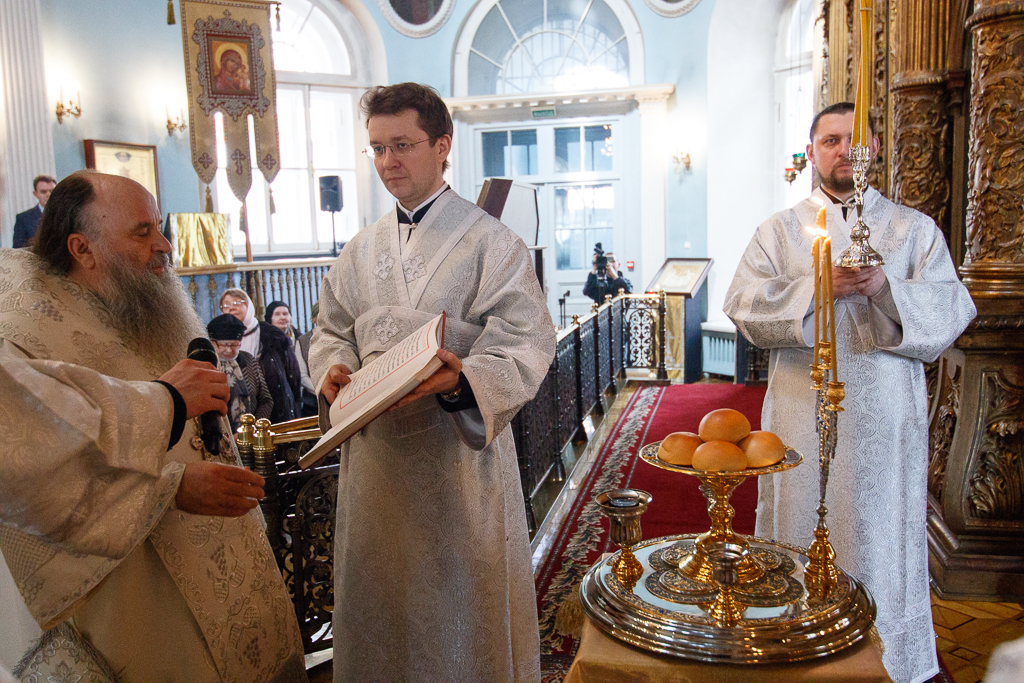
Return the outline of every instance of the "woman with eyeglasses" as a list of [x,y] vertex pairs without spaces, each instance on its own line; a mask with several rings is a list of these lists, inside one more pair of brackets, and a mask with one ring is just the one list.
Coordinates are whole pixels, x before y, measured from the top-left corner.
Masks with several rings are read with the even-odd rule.
[[225,291],[220,298],[220,311],[233,315],[245,325],[246,329],[241,341],[241,349],[255,356],[258,360],[274,403],[270,419],[274,424],[301,417],[301,372],[289,338],[281,330],[266,322],[257,320],[254,306],[249,296],[241,289],[232,288]]

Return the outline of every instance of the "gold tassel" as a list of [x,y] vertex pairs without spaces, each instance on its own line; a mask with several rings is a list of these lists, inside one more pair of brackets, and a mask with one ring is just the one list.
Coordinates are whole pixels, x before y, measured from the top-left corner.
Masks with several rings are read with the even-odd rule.
[[276,208],[273,195],[272,188],[268,186],[269,198],[269,211],[271,215],[276,214]]
[[563,603],[559,607],[557,611],[554,626],[555,631],[564,636],[577,638],[581,636],[585,622],[585,615],[579,595],[579,586],[577,586]]
[[168,0],[167,7],[167,25],[176,25],[175,16],[173,4],[173,0]]
[[206,186],[206,190],[205,213],[213,213],[214,209],[212,195],[209,184]]

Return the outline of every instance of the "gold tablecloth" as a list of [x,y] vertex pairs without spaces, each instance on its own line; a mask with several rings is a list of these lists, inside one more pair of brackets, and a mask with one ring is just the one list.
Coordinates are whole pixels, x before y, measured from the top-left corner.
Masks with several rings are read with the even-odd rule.
[[588,619],[584,628],[578,653],[563,683],[760,683],[776,681],[782,683],[878,683],[891,682],[882,663],[882,652],[874,637],[869,637],[852,647],[832,656],[792,664],[736,665],[702,663],[658,654],[633,647],[600,631]]

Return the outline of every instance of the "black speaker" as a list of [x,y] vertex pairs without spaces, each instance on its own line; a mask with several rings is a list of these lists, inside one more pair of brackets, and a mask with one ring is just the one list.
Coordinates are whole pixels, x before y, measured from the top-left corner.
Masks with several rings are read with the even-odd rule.
[[341,191],[341,182],[339,176],[321,176],[319,179],[320,191],[320,211],[340,212],[343,205]]

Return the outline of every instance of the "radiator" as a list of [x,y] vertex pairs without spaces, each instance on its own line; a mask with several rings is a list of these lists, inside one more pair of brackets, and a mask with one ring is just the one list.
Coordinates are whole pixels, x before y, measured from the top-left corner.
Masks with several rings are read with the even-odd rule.
[[736,347],[736,331],[729,323],[703,323],[702,328],[702,344],[703,372],[710,374],[735,377]]

